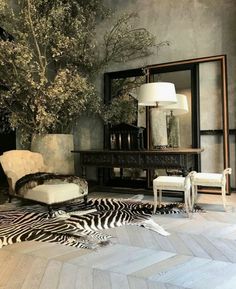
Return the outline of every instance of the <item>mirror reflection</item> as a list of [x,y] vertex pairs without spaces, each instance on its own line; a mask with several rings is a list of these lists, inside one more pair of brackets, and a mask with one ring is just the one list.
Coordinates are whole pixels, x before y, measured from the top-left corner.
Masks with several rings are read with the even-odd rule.
[[[110,73],[105,73],[105,101],[108,102],[122,95],[127,99],[134,99],[135,107],[134,119],[130,125],[139,128],[143,128],[142,136],[143,136],[144,149],[149,150],[153,149],[151,141],[152,137],[151,132],[151,108],[142,107],[138,109],[138,100],[137,102],[138,89],[142,84],[156,82],[169,82],[175,85],[176,93],[186,99],[187,105],[180,114],[175,106],[164,110],[167,121],[167,125],[168,145],[175,148],[202,148],[205,150],[199,155],[195,156],[192,168],[197,171],[208,172],[220,172],[225,168],[230,167],[229,150],[229,135],[227,97],[227,82],[226,59],[226,55],[217,55],[219,56],[204,57],[200,58],[153,65],[146,67],[144,76],[144,69],[142,68]],[[109,136],[105,129],[105,148],[109,148]],[[229,176],[227,176],[227,191],[230,192],[229,180]],[[211,192],[207,188],[203,188],[198,191]],[[148,186],[149,188],[151,183],[149,177]],[[123,113],[121,118],[125,119],[125,114]],[[128,142],[128,149],[132,148]],[[149,175],[145,173],[147,180]],[[111,124],[110,129],[115,126]],[[132,173],[132,179],[135,174]],[[235,177],[233,173],[233,182]]]
[[[176,92],[179,96],[177,100],[179,100],[178,104],[171,105],[163,108],[165,110],[167,118],[168,144],[171,147],[192,147],[192,126],[191,103],[191,97],[192,99],[191,90],[191,70],[185,70],[183,71],[178,71],[162,73],[153,75],[153,81],[161,81],[173,83],[175,86]],[[184,102],[186,98],[186,103]],[[182,108],[180,107],[182,104]]]

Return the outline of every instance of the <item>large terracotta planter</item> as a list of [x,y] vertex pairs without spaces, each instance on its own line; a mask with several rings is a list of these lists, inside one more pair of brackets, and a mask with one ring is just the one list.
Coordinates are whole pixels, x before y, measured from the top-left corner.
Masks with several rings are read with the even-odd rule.
[[50,170],[56,173],[63,174],[74,174],[74,157],[71,152],[74,148],[73,135],[69,134],[48,134],[46,135],[34,135],[32,139],[31,146],[31,151],[41,153],[43,156],[45,164]]

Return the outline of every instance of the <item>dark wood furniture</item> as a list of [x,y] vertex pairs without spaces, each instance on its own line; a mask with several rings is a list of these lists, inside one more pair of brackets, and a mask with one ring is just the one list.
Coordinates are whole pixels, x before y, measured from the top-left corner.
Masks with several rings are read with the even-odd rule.
[[106,150],[76,150],[71,152],[80,154],[80,160],[81,176],[86,178],[86,167],[91,166],[98,168],[98,177],[100,185],[104,185],[104,172],[102,168],[112,168],[116,167],[123,168],[140,168],[149,170],[153,170],[157,168],[177,168],[182,170],[184,176],[191,170],[195,169],[194,165],[195,163],[195,157],[199,155],[204,149],[198,148],[167,148],[169,149],[155,150],[138,150],[134,151]]
[[110,127],[109,131],[110,147],[108,147],[112,150],[143,150],[144,148],[144,135],[143,137],[144,132],[144,128],[139,127],[132,125],[131,125],[123,123]]

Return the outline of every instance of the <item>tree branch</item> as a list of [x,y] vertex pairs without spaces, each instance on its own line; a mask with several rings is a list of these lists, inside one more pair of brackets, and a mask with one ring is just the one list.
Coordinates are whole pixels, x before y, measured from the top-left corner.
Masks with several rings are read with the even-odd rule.
[[37,39],[36,34],[34,30],[31,14],[30,7],[31,7],[31,3],[30,0],[27,0],[28,6],[28,11],[27,9],[29,21],[30,25],[30,27],[32,34],[33,38],[37,53],[38,53],[38,58],[40,66],[42,70],[42,76],[44,80],[45,82],[46,80],[46,74],[45,76],[46,70],[46,66],[43,61],[43,57],[41,53],[39,45]]

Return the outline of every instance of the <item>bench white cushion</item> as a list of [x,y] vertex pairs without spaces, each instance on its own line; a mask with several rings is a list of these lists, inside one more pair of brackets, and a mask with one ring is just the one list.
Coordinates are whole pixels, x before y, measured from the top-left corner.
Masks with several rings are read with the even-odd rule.
[[157,189],[176,190],[184,190],[184,186],[185,178],[183,177],[165,176],[160,176],[153,180],[153,188]]
[[221,186],[222,184],[223,176],[222,174],[212,173],[197,173],[193,176],[192,180],[192,184],[195,185],[200,185],[216,186]]

